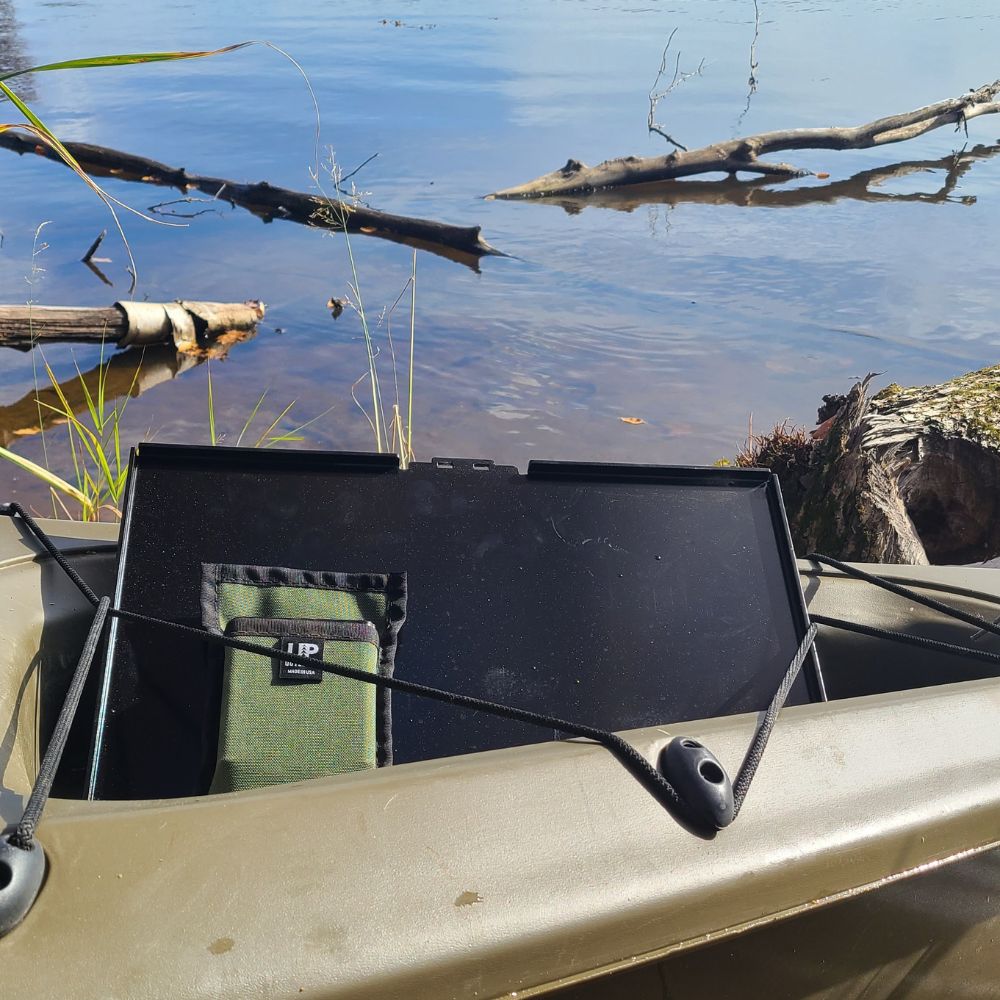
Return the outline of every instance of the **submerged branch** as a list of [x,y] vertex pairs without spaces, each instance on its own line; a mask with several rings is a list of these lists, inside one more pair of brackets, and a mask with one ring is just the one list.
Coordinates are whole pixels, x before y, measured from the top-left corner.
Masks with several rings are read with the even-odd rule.
[[633,156],[610,160],[593,167],[571,159],[560,169],[522,185],[501,190],[485,196],[490,199],[540,198],[572,194],[585,194],[591,191],[718,172],[731,174],[743,173],[790,178],[812,175],[810,171],[785,163],[763,162],[757,157],[785,150],[814,149],[866,149],[907,140],[949,124],[964,127],[969,119],[1000,112],[1000,79],[965,95],[853,127],[808,128],[772,131],[735,139],[688,151],[675,151],[665,156],[640,158]]
[[[423,219],[391,214],[321,196],[272,186],[265,182],[246,184],[227,179],[190,173],[183,168],[171,167],[150,159],[102,146],[69,142],[65,146],[89,175],[173,187],[185,193],[196,190],[247,210],[268,222],[277,219],[338,231],[346,227],[348,231],[374,236],[432,252],[477,270],[479,258],[488,255],[504,256],[482,238],[480,226],[462,227]],[[59,160],[53,152],[30,137],[13,132],[0,133],[0,145],[21,154],[32,153]]]

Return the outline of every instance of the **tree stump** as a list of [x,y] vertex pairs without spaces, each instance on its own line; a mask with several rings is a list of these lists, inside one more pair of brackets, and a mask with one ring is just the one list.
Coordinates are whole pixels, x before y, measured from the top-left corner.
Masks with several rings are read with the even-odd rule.
[[819,415],[821,425],[810,435],[779,433],[754,439],[739,464],[762,464],[775,470],[781,481],[795,547],[800,555],[815,551],[848,560],[885,563],[940,564],[980,562],[1000,555],[1000,368],[999,364],[938,385],[903,388],[894,383],[873,396],[869,394],[870,375],[843,397],[827,397]]

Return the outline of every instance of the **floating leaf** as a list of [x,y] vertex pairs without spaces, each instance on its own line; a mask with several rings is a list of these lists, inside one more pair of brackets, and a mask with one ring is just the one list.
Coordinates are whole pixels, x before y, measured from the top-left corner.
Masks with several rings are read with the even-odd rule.
[[634,416],[624,416],[619,418],[621,422],[631,425],[638,425],[645,424],[645,420],[642,418]]
[[815,174],[816,178],[821,179],[828,179],[831,175],[827,172],[819,172]]

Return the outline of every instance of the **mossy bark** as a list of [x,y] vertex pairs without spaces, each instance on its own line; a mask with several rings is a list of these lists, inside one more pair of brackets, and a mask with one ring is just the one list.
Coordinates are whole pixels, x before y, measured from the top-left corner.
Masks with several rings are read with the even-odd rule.
[[779,472],[796,549],[801,556],[812,550],[856,561],[894,563],[966,563],[989,559],[1000,553],[1000,364],[938,385],[904,388],[893,385],[870,397],[869,378],[855,386],[829,417],[812,442],[803,444],[794,460],[770,461],[765,447],[760,459]]

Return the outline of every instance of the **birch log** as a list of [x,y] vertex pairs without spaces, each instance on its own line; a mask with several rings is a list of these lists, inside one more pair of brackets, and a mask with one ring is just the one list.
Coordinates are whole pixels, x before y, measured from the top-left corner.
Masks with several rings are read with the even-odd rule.
[[67,341],[105,341],[122,347],[171,342],[178,350],[196,352],[206,343],[227,334],[251,332],[266,313],[264,304],[255,299],[244,303],[222,303],[183,301],[168,303],[157,303],[122,301],[106,308],[0,305],[0,345],[28,349],[38,342]]

